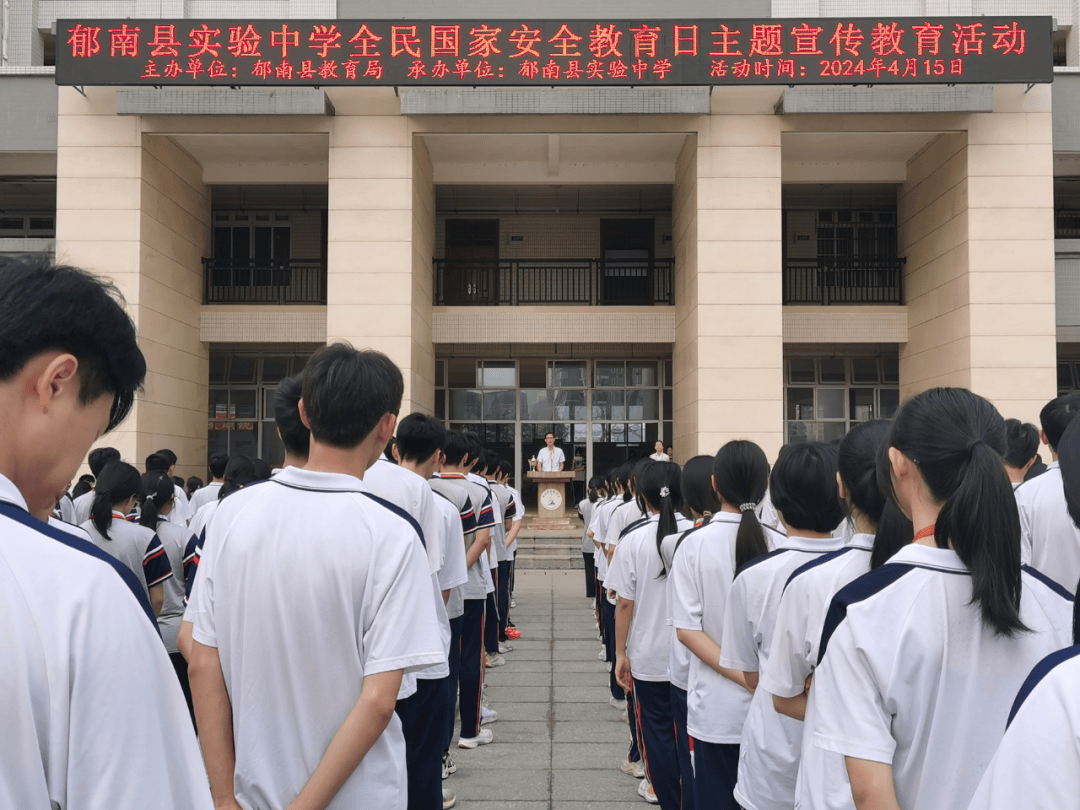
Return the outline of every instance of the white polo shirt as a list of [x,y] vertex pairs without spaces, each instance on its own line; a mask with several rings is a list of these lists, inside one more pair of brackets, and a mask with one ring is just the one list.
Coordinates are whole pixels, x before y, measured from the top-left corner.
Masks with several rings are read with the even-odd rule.
[[1021,525],[1022,561],[1060,584],[1071,593],[1075,593],[1080,579],[1080,532],[1068,514],[1059,462],[1055,461],[1049,464],[1045,473],[1024,483],[1015,490]]
[[605,542],[607,527],[612,511],[623,502],[621,496],[615,496],[602,503],[598,503],[595,508],[590,529],[593,533],[593,540],[601,544],[601,548],[595,559],[598,580],[602,585],[608,569],[608,565],[605,553]]
[[[484,502],[485,493],[463,475],[456,473],[436,473],[429,481],[429,485],[437,492],[447,498],[458,508],[464,536],[466,552],[470,549],[480,528],[490,528],[493,521],[490,503]],[[462,588],[462,596],[464,600],[486,599],[485,575],[486,565],[485,557],[482,553],[477,561],[468,569],[468,581]],[[484,527],[479,526],[479,519],[484,519]],[[482,499],[478,502],[474,501],[474,497]]]
[[661,549],[667,570],[668,586],[666,590],[666,630],[669,650],[668,679],[673,685],[685,692],[688,688],[690,661],[692,654],[678,639],[673,623],[673,598],[672,573],[679,550],[685,538],[699,527],[699,525],[682,532],[667,536],[662,540]]
[[909,810],[966,807],[1001,739],[1012,701],[1029,671],[1041,658],[1071,643],[1073,602],[1061,588],[1030,569],[1023,571],[1020,618],[1031,631],[1011,639],[999,637],[983,625],[977,605],[971,604],[971,576],[954,551],[913,544],[900,549],[887,563],[843,588],[832,601],[820,644],[820,658],[811,690],[816,696],[814,745],[847,756],[891,764],[900,806]]
[[108,528],[108,539],[102,535],[92,521],[88,521],[80,527],[87,532],[95,546],[114,557],[133,571],[149,594],[149,589],[173,577],[171,565],[160,540],[155,531],[126,520],[120,513],[114,512]]
[[624,532],[628,527],[646,517],[638,505],[636,499],[632,498],[630,500],[619,504],[612,512],[609,518],[604,539],[605,544],[617,546]]
[[212,482],[199,489],[191,496],[189,503],[189,512],[192,517],[197,512],[199,508],[212,501],[217,500],[223,482]]
[[172,523],[177,525],[186,526],[194,511],[190,507],[189,500],[186,494],[182,488],[174,484],[174,508],[165,519]]
[[[513,523],[519,523],[523,521],[525,509],[520,493],[515,488],[505,485],[506,489],[508,489],[513,499],[515,507],[513,518]],[[519,545],[516,537],[508,548],[511,561],[515,556]]]
[[[638,680],[654,682],[665,682],[669,680],[670,634],[668,622],[668,601],[669,577],[660,575],[662,567],[656,541],[659,515],[650,515],[642,525],[630,531],[616,547],[607,578],[607,587],[616,591],[619,598],[634,601],[633,614],[626,645],[633,677]],[[693,526],[684,516],[677,515],[678,534]]]
[[27,514],[25,500],[9,480],[0,475],[0,651],[0,710],[5,732],[0,737],[0,808],[112,808],[152,806],[166,810],[211,810],[213,804],[200,751],[177,678],[155,627],[118,573],[117,564],[80,537],[80,530],[58,531]]
[[[718,645],[722,639],[728,596],[735,578],[735,542],[741,515],[722,512],[714,515],[710,523],[689,534],[680,546],[672,577],[672,616],[674,629],[702,631]],[[744,723],[750,706],[751,694],[743,687],[718,673],[695,656],[691,656],[688,683],[688,732],[691,737],[711,743],[737,744],[741,741]],[[775,542],[779,535],[763,526],[766,536]]]
[[578,503],[578,511],[581,516],[583,521],[582,538],[582,553],[587,554],[595,554],[595,549],[591,539],[588,535],[588,531],[590,527],[591,519],[595,504],[587,498]]
[[[429,598],[416,598],[431,591],[430,575],[416,525],[402,510],[375,499],[362,481],[348,475],[289,468],[273,479],[249,486],[222,500],[208,528],[197,588],[193,591],[194,641],[217,648],[231,700],[236,754],[235,788],[240,805],[276,810],[286,807],[307,781],[343,721],[356,704],[365,677],[382,671],[423,669],[444,659],[438,623]],[[406,806],[405,750],[400,721],[395,712],[387,728],[328,806],[337,810],[362,806],[399,810]]]
[[[791,574],[785,586],[775,624],[768,665],[762,673],[758,689],[787,698],[795,697],[803,693],[806,679],[817,665],[819,644],[827,610],[834,596],[841,588],[869,571],[874,535],[856,533],[847,545],[803,565]],[[802,730],[801,755],[795,789],[795,807],[829,810],[855,810],[844,756],[813,746],[815,692],[810,690]]]
[[1080,646],[1074,646],[1053,654],[1042,661],[1029,676],[1015,702],[1009,726],[969,805],[967,810],[993,810],[1008,808],[1064,808],[1076,806],[1080,790],[1080,700],[1076,687],[1080,680]]
[[186,579],[184,569],[185,552],[195,536],[186,528],[170,523],[163,518],[159,518],[156,533],[172,571],[172,576],[163,581],[163,605],[158,617],[158,625],[168,653],[178,653],[177,638],[180,624],[185,608]]
[[549,450],[546,446],[537,453],[538,464],[541,471],[559,471],[560,465],[565,464],[565,456],[561,447],[554,447]]
[[463,587],[468,581],[468,570],[466,566],[465,539],[462,522],[458,508],[441,493],[433,491],[436,508],[442,520],[442,547],[444,551],[444,563],[437,576],[441,591],[450,590],[450,596],[445,606],[448,621],[460,617],[464,611]]

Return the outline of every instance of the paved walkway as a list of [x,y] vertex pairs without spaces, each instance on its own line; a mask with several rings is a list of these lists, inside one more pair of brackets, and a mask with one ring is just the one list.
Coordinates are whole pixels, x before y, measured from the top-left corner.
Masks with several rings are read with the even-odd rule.
[[596,657],[600,647],[589,602],[584,595],[584,574],[580,571],[527,571],[517,574],[514,608],[509,615],[523,635],[505,657],[507,665],[487,670],[486,689],[491,706],[499,712],[499,720],[490,725],[495,742],[470,750],[451,748],[459,771],[442,784],[457,794],[457,807],[467,810],[610,810],[649,806],[637,795],[639,781],[618,771],[629,746],[629,730],[618,711],[608,705],[607,665]]

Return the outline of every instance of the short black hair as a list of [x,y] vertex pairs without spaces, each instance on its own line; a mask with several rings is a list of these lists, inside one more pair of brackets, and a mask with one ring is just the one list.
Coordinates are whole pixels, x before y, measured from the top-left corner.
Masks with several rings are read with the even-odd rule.
[[544,435],[544,440],[546,441],[547,436],[552,436],[552,437],[557,439],[557,436],[551,431],[547,431]]
[[146,375],[146,361],[138,345],[134,323],[122,306],[123,297],[112,283],[78,268],[57,264],[46,258],[0,258],[0,347],[0,381],[10,380],[34,357],[45,351],[60,350],[74,355],[78,361],[79,401],[85,405],[108,393],[114,396],[106,433],[117,427],[129,413]]
[[475,461],[472,456],[472,448],[469,441],[462,432],[454,430],[448,430],[446,434],[443,450],[445,457],[445,463],[450,466],[458,466],[467,457]]
[[214,478],[222,478],[229,460],[229,456],[224,454],[215,454],[209,458],[208,468]]
[[1080,393],[1073,394],[1064,394],[1047,402],[1039,413],[1039,421],[1046,436],[1046,442],[1056,454],[1057,447],[1065,430],[1080,411]]
[[844,518],[837,487],[838,455],[837,448],[828,443],[802,442],[783,447],[771,474],[769,490],[774,507],[782,514],[785,524],[792,528],[817,532],[833,532]]
[[305,368],[302,397],[312,437],[333,447],[344,448],[356,447],[368,436],[386,414],[397,414],[400,409],[403,392],[403,377],[397,366],[383,353],[371,350],[358,350],[343,342],[322,348],[313,355]]
[[1015,468],[1021,468],[1034,458],[1038,451],[1039,441],[1038,429],[1032,424],[1024,423],[1017,419],[1007,419],[1005,423],[1006,429],[1007,449],[1004,458],[1006,465]]
[[152,453],[145,459],[145,468],[146,472],[160,471],[167,473],[173,462],[166,456],[159,453]]
[[478,436],[470,432],[462,432],[469,445],[469,456],[474,460],[473,471],[476,472],[477,463],[483,462],[485,449]]
[[396,442],[401,459],[417,462],[426,461],[438,450],[442,450],[446,441],[446,430],[442,423],[429,415],[418,413],[411,413],[400,420],[397,427]]
[[191,476],[186,481],[186,489],[189,494],[193,494],[204,486],[204,483],[202,479],[196,476]]
[[116,461],[121,459],[121,454],[116,448],[110,447],[101,447],[93,450],[89,453],[88,460],[88,464],[95,478],[100,475],[105,466],[112,461]]
[[164,457],[169,460],[170,466],[175,465],[178,461],[178,457],[172,450],[168,449],[162,449],[157,451],[156,450],[156,454]]
[[278,385],[273,398],[274,417],[281,439],[288,453],[305,459],[309,456],[310,442],[310,431],[300,418],[299,405],[303,386],[302,377],[298,376],[284,378]]

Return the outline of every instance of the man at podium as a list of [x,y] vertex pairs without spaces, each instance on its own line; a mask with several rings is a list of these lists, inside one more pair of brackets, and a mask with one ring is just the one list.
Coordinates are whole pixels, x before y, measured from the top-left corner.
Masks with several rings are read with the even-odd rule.
[[561,448],[555,447],[555,443],[556,439],[554,433],[548,432],[545,436],[545,441],[546,447],[539,452],[537,457],[538,461],[538,469],[542,472],[560,472],[564,470],[565,464],[565,457]]

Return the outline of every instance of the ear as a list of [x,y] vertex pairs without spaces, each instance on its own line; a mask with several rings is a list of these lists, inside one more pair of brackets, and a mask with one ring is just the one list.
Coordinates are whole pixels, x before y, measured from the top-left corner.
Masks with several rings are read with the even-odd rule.
[[838,495],[843,500],[847,500],[849,496],[849,493],[843,481],[839,472],[836,473],[836,478],[838,489]]
[[306,411],[306,407],[302,397],[298,402],[298,412],[303,425],[310,430],[310,426]]
[[383,449],[393,435],[396,428],[397,418],[395,414],[387,412],[381,419],[376,428],[376,432],[379,447]]
[[1041,430],[1040,429],[1039,434],[1041,442],[1048,447],[1050,447],[1048,439],[1045,431]]
[[79,364],[77,358],[68,353],[59,353],[51,360],[45,366],[37,377],[33,379],[33,392],[39,403],[43,413],[47,412],[51,403],[61,397],[70,396],[78,397],[79,384],[76,376]]
[[910,476],[915,471],[915,466],[911,459],[895,447],[888,447],[888,453],[892,474],[895,478],[901,480]]
[[715,493],[719,496],[719,492],[715,475],[711,475],[710,478],[712,488]]
[[396,441],[391,450],[392,454],[395,460],[400,464],[401,462],[401,455],[398,447]]

